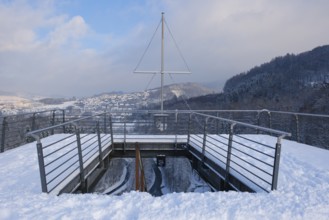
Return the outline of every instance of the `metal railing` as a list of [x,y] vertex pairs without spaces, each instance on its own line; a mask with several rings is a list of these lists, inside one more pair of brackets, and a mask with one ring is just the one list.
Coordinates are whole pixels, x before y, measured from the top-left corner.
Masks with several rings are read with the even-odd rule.
[[[26,137],[26,133],[42,128],[56,125],[65,122],[65,110],[55,109],[53,110],[49,110],[30,113],[27,113],[0,117],[0,152],[15,148],[27,143],[34,141],[32,137]],[[42,136],[47,136],[51,135],[55,133],[63,132],[61,127],[57,127],[53,129],[43,132]]]
[[[118,113],[120,112],[104,113],[75,120],[27,133],[37,140],[37,144],[42,191],[60,193],[63,187],[75,180],[75,184],[71,188],[72,192],[79,187],[84,188],[85,181],[95,167],[99,166],[112,149],[114,142],[124,142],[128,140],[135,142],[142,136],[156,142],[157,139],[165,138],[168,136],[175,137],[174,141],[177,141],[177,136],[182,135],[188,151],[191,147],[199,150],[201,154],[200,160],[207,164],[207,160],[211,160],[226,170],[221,175],[224,180],[234,188],[230,179],[232,175],[240,179],[257,191],[268,191],[276,189],[280,157],[281,139],[290,136],[289,133],[233,120],[202,113],[187,111],[137,111]],[[43,132],[58,128],[63,126],[65,133],[51,140],[47,139],[43,145],[41,140]],[[264,144],[258,137],[257,133],[266,133],[270,135],[274,135],[273,144]]]
[[[204,113],[223,118],[225,118],[246,123],[288,132],[292,134],[288,139],[322,148],[329,149],[329,115],[312,114],[278,111],[272,111],[264,109],[260,110],[194,110],[194,112]],[[26,133],[38,129],[44,128],[62,123],[71,120],[82,118],[78,115],[70,115],[66,114],[65,110],[56,109],[46,111],[6,116],[0,118],[0,153],[35,140],[30,137],[26,137]],[[112,111],[113,119],[115,121],[114,125],[117,134],[119,133],[123,134],[132,133],[133,124],[129,123],[131,116],[153,114],[160,113],[157,111],[140,111],[133,110],[129,111]],[[171,133],[177,133],[185,130],[184,125],[180,122],[184,116],[191,111],[187,110],[181,110],[177,112],[175,110],[167,111],[171,114],[169,120],[174,121],[177,116],[177,129],[171,125]],[[61,126],[51,131],[44,132],[43,136],[48,136],[57,133],[63,133]],[[229,127],[222,124],[216,127],[220,131],[228,131]],[[238,128],[241,129],[249,129],[249,133],[263,133],[260,131],[254,130],[247,128]],[[150,128],[141,122],[139,130],[142,130],[142,127]],[[162,124],[159,116],[157,127]],[[148,119],[148,123],[151,125],[153,122]],[[168,128],[166,133],[169,134]],[[153,130],[145,131],[146,133]],[[168,124],[173,124],[173,121]]]
[[122,117],[122,112],[111,112],[112,118],[113,133],[115,137],[115,141],[123,142],[123,147],[125,147],[127,142],[139,142],[147,136],[147,139],[152,140],[156,143],[159,138],[163,139],[172,140],[174,137],[174,142],[177,143],[179,136],[185,135],[186,138],[187,128],[188,114],[190,111],[134,111],[132,112],[124,112],[124,117]]
[[[229,185],[234,188],[238,189],[230,180],[230,174],[241,180],[251,188],[256,191],[264,191],[268,192],[277,189],[277,185],[279,168],[281,149],[281,139],[285,137],[290,137],[290,133],[285,132],[224,118],[198,113],[191,113],[189,120],[189,125],[188,144],[197,149],[200,153],[199,159],[207,165],[207,160],[211,160],[222,168],[222,172],[215,171],[225,180],[225,184]],[[259,135],[249,135],[261,132],[276,136],[272,144],[263,144],[264,137],[259,138]],[[226,129],[218,129],[222,127]]]
[[267,121],[268,127],[285,131],[290,132],[292,135],[290,139],[298,142],[307,144],[327,149],[329,149],[329,115],[319,114],[297,113],[293,112],[275,111],[263,110],[261,114],[264,122]]
[[[288,139],[302,143],[326,149],[329,149],[329,115],[323,114],[314,114],[293,112],[281,111],[275,111],[264,109],[259,110],[192,110],[195,112],[203,113],[219,117],[224,118],[255,125],[266,127],[291,133],[291,135]],[[250,134],[251,132],[261,134],[262,132],[258,130],[252,130],[248,128],[238,128],[241,129],[248,129]],[[217,129],[222,131],[230,129],[221,125]]]
[[[27,136],[32,137],[37,141],[37,147],[40,175],[42,190],[43,192],[60,194],[62,189],[69,184],[71,185],[70,191],[75,191],[79,186],[83,191],[86,187],[86,180],[88,177],[96,167],[104,167],[103,159],[110,153],[113,139],[111,125],[111,116],[107,113],[103,113],[97,115],[74,120],[57,125],[33,131],[28,133]],[[66,134],[62,134],[53,139],[48,139],[47,144],[42,144],[43,132],[45,132],[64,127]]]

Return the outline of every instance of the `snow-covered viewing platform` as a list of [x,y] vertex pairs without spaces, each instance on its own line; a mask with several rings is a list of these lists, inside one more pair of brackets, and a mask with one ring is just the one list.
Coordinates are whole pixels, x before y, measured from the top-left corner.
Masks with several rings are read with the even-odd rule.
[[[137,117],[135,113],[129,113],[124,118],[115,117],[115,114],[100,115],[77,119],[72,119],[39,128],[29,133],[28,137],[33,137],[37,140],[13,149],[7,150],[0,154],[1,177],[0,188],[0,219],[43,219],[47,218],[92,219],[163,219],[167,218],[190,219],[248,218],[291,219],[308,218],[327,219],[329,215],[329,151],[283,138],[289,137],[291,133],[262,126],[262,118],[258,117],[258,125],[233,120],[206,113],[172,111],[164,115],[147,112]],[[81,189],[81,172],[79,175],[79,146],[80,144],[84,176],[92,176],[92,172],[107,163],[114,157],[122,156],[126,153],[130,158],[129,151],[133,151],[136,143],[140,145],[142,158],[144,153],[151,157],[159,152],[172,157],[175,153],[189,157],[190,161],[197,160],[199,165],[216,174],[222,179],[222,183],[218,183],[218,188],[211,187],[215,192],[197,192],[165,193],[160,197],[154,197],[148,193],[132,191],[124,193],[120,196],[106,195],[98,193],[72,194],[65,193],[58,196],[65,185],[78,176],[77,185],[67,187],[74,191]],[[40,151],[41,147],[45,178],[43,183],[40,165]],[[249,191],[258,193],[241,192],[237,191]],[[245,185],[239,189],[240,183]],[[46,190],[51,193],[41,193]],[[236,179],[240,181],[238,185]]]

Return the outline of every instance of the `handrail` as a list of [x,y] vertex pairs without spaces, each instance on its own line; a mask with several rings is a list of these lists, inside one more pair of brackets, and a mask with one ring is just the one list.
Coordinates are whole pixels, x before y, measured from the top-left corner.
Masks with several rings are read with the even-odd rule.
[[[289,139],[315,146],[325,148],[329,148],[328,141],[329,133],[320,133],[314,129],[313,125],[307,125],[304,123],[312,123],[317,126],[322,123],[323,123],[321,119],[328,119],[329,115],[321,114],[317,114],[283,111],[275,111],[266,109],[254,110],[230,110],[226,109],[216,110],[206,110],[199,109],[195,110],[166,110],[162,111],[156,110],[115,110],[107,111],[107,114],[120,115],[127,118],[133,114],[142,114],[146,113],[153,114],[189,114],[193,112],[197,113],[210,114],[214,116],[225,118],[229,118],[235,121],[247,122],[256,125],[284,131],[292,134]],[[6,115],[0,116],[0,152],[20,146],[21,145],[34,140],[31,138],[25,138],[25,134],[36,129],[42,129],[50,125],[54,126],[52,131],[45,135],[51,135],[60,132],[59,126],[54,125],[65,121],[69,119],[65,117],[65,110],[57,108],[36,112],[22,113],[14,115]],[[293,116],[287,120],[286,116]],[[318,120],[313,122],[313,118]],[[54,116],[50,116],[52,112]],[[258,133],[262,131],[259,129]],[[112,118],[116,121],[115,117]],[[47,115],[43,113],[49,113]],[[329,130],[325,128],[324,130]]]
[[293,112],[277,111],[270,111],[268,112],[274,113],[287,114],[294,115],[305,116],[318,117],[322,117],[329,118],[329,115],[319,114],[305,113]]
[[300,112],[279,111],[273,110],[264,109],[250,110],[234,110],[226,109],[210,110],[206,110],[198,109],[196,110],[162,110],[164,111],[158,110],[111,110],[110,113],[157,113],[174,113],[178,111],[179,113],[204,112],[210,113],[223,112],[232,112],[236,113],[243,112],[253,112],[258,113],[262,112],[277,113],[295,115],[307,116],[322,117],[328,117],[329,119],[329,115],[321,114],[304,113]]
[[16,114],[6,115],[0,116],[0,118],[4,118],[7,117],[5,118],[12,117],[29,115],[32,114],[30,115],[36,114],[48,112],[59,111],[65,111],[64,109],[56,108],[57,109],[52,109],[40,111],[30,112]]
[[[39,167],[42,191],[47,193],[55,191],[59,195],[62,189],[57,188],[65,182],[69,182],[70,187],[69,191],[75,190],[80,186],[82,191],[87,190],[86,180],[94,169],[98,167],[104,167],[104,159],[111,151],[111,147],[113,143],[113,139],[111,134],[107,133],[104,135],[100,135],[100,124],[99,120],[87,120],[91,118],[98,118],[98,116],[105,116],[109,113],[104,112],[93,116],[88,116],[60,124],[61,125],[52,126],[26,133],[26,137],[31,136],[37,140],[36,147],[37,145]],[[60,127],[64,127],[71,124],[75,129],[71,131],[75,134],[68,137],[65,137],[43,146],[39,135],[46,131]],[[82,129],[86,129],[84,135],[80,135]],[[104,117],[104,119],[111,120],[111,117]],[[69,139],[69,143],[64,143]],[[103,120],[104,126],[106,126],[106,124]],[[78,181],[76,178],[78,174]],[[80,124],[79,122],[85,122]]]
[[54,128],[62,127],[70,124],[74,124],[73,125],[77,122],[85,120],[91,118],[98,116],[100,116],[108,113],[104,112],[104,113],[100,113],[96,115],[90,116],[88,116],[81,118],[70,121],[57,125],[48,127],[33,131],[27,133],[26,136],[31,136],[35,134],[49,130],[56,129]]
[[273,129],[260,126],[250,124],[233,120],[219,117],[205,114],[195,112],[192,114],[203,116],[208,118],[212,118],[227,122],[232,124],[234,123],[236,125],[241,125],[247,127],[256,129],[268,132],[277,134],[282,136],[291,136],[291,133],[285,132],[278,130]]
[[[0,128],[1,132],[0,137],[0,152],[4,152],[6,150],[21,146],[23,144],[33,141],[32,138],[26,138],[25,134],[30,131],[36,130],[41,127],[45,127],[57,124],[60,122],[65,122],[65,110],[61,109],[52,109],[48,110],[40,111],[36,112],[24,113],[13,115],[5,115],[0,117]],[[53,130],[47,133],[42,135],[51,135],[58,132],[58,128],[57,131]]]
[[[194,119],[197,123],[199,128],[195,134],[189,130],[188,139],[188,144],[199,149],[199,159],[206,165],[208,160],[217,161],[220,163],[224,164],[223,170],[224,176],[223,177],[225,184],[224,188],[229,190],[229,186],[238,189],[230,180],[230,175],[241,176],[238,178],[244,178],[246,182],[249,182],[254,190],[260,190],[268,192],[277,189],[278,176],[281,150],[281,141],[284,137],[291,136],[290,133],[237,121],[206,114],[193,112],[191,115],[203,117],[203,125],[196,116]],[[248,139],[244,139],[243,142],[234,139],[235,135],[235,129],[237,125],[253,129],[256,131],[261,131],[277,135],[276,143],[274,148],[260,143],[257,145],[258,149],[251,147],[244,143]],[[224,137],[218,133],[209,132],[209,123],[217,121],[215,120],[226,122],[229,126],[228,140],[226,145],[221,139]],[[265,150],[270,150],[272,154],[261,154],[266,158],[259,158],[248,151],[254,152],[256,155]],[[189,117],[189,129],[191,126],[191,121],[194,117]],[[261,162],[265,167],[254,165]],[[250,144],[254,144],[259,142],[253,141],[249,141]],[[273,161],[269,163],[262,160],[266,160]],[[216,119],[213,121],[208,119]],[[204,128],[202,132],[200,128]],[[202,134],[200,136],[200,130]]]
[[[274,166],[270,165],[271,171],[256,168],[262,172],[268,174],[273,172],[272,181],[266,179],[265,183],[273,182],[270,189],[276,189],[277,185],[278,168],[280,157],[281,139],[292,134],[290,133],[234,120],[203,113],[191,111],[175,111],[138,111],[141,117],[121,117],[116,118],[120,121],[113,121],[111,117],[115,116],[116,112],[104,112],[92,116],[88,116],[45,128],[38,129],[27,133],[27,136],[33,136],[37,141],[37,146],[40,170],[40,175],[42,182],[42,190],[48,193],[49,176],[48,178],[49,171],[47,165],[52,164],[49,157],[43,156],[43,150],[48,155],[53,151],[52,158],[54,155],[57,162],[56,157],[66,157],[74,162],[78,161],[78,165],[74,165],[76,171],[72,171],[80,173],[80,187],[85,187],[85,180],[91,170],[85,170],[85,160],[90,160],[85,157],[90,152],[91,157],[98,156],[99,163],[102,163],[103,146],[112,149],[108,144],[113,145],[113,135],[121,135],[124,137],[123,141],[125,144],[130,134],[150,134],[148,135],[165,134],[175,135],[176,139],[175,143],[177,143],[177,135],[182,133],[186,136],[187,144],[192,146],[193,138],[201,144],[197,145],[201,148],[201,158],[203,162],[209,154],[213,154],[213,150],[225,151],[222,155],[227,154],[224,169],[226,173],[225,180],[228,184],[230,182],[229,177],[231,169],[235,169],[247,178],[252,174],[255,178],[259,177],[263,178],[246,167],[242,167],[245,171],[235,167],[237,158],[243,158],[242,162],[249,165],[262,159],[240,150],[236,151],[236,144],[240,144],[240,146],[252,151],[258,152],[262,149],[256,149],[236,140],[235,133],[239,132],[236,126],[241,126],[243,132],[251,130],[254,133],[259,130],[271,134],[275,134],[277,139],[275,147],[270,147],[272,152],[269,157],[274,161]],[[40,134],[46,131],[70,125],[74,127],[73,133],[75,133],[76,142],[60,146],[61,144],[57,141],[55,145],[52,142],[45,146],[42,146]],[[213,133],[212,125],[217,122],[226,122],[230,127],[229,136],[225,141],[216,139],[221,138],[218,132]],[[104,127],[108,125],[111,129],[107,136],[111,136],[111,141],[101,140],[99,123],[103,123]],[[202,127],[196,133],[191,123],[192,119],[197,125]],[[168,117],[157,118],[153,118],[149,113],[156,115],[160,112],[164,117],[168,113]],[[114,123],[120,123],[119,132],[122,132],[123,126],[123,133],[115,133],[119,131],[112,128]],[[86,132],[82,126],[87,126],[90,122],[95,130],[90,129]],[[71,148],[74,147],[78,152],[71,156]],[[140,154],[136,161],[141,167]],[[204,118],[204,124],[200,123],[199,117]],[[211,149],[214,143],[218,149]],[[99,119],[100,116],[104,116],[104,121]],[[59,171],[58,177],[64,172]],[[145,183],[145,178],[140,181]],[[52,169],[57,169],[61,166],[58,166]],[[244,172],[252,172],[248,175]],[[241,152],[246,155],[240,156]],[[246,160],[244,156],[250,157]],[[158,127],[158,122],[162,125]],[[182,128],[177,126],[182,124]],[[83,131],[85,135],[80,135]],[[53,185],[49,187],[53,190]],[[214,157],[215,161],[219,158]],[[139,172],[141,170],[136,166]],[[105,120],[109,120],[107,124]],[[66,140],[66,136],[62,140]],[[95,140],[88,142],[94,138]],[[96,146],[98,144],[98,152]],[[268,146],[260,146],[265,148]],[[105,127],[104,131],[108,130]],[[229,143],[225,144],[226,140]],[[85,151],[86,147],[89,150]],[[256,186],[259,183],[255,182]],[[123,113],[121,111],[116,113]],[[248,144],[255,144],[250,142]]]
[[[235,121],[247,122],[251,124],[278,130],[284,131],[291,134],[289,139],[299,142],[327,149],[329,148],[329,132],[321,133],[313,128],[317,127],[321,129],[323,123],[328,123],[320,119],[329,119],[329,115],[321,114],[317,114],[283,111],[274,111],[266,109],[252,110],[202,110],[166,110],[162,111],[156,110],[115,110],[110,112],[113,114],[119,114],[125,112],[126,114],[143,113],[158,114],[156,113],[169,114],[189,114],[193,112],[215,115],[224,118],[229,118]],[[286,116],[293,116],[290,118],[286,118]],[[257,133],[261,132],[263,131],[259,129]],[[329,130],[324,127],[325,131]]]

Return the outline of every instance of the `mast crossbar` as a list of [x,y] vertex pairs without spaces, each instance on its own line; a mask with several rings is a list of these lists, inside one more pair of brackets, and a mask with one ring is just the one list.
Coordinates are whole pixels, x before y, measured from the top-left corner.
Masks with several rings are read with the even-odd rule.
[[188,70],[190,70],[189,69],[185,60],[180,50],[179,49],[177,44],[164,18],[164,12],[162,12],[161,21],[156,30],[157,31],[159,27],[160,23],[161,25],[161,67],[160,71],[138,71],[136,70],[141,62],[155,35],[155,32],[153,35],[151,40],[137,66],[135,69],[134,73],[139,74],[161,74],[161,91],[160,95],[161,105],[161,111],[163,111],[163,92],[164,78],[164,74],[170,74],[168,75],[175,74],[191,74],[191,72],[189,71],[165,71],[164,68],[164,29],[166,25],[168,29],[170,34],[170,35],[174,41],[175,45],[179,52]]

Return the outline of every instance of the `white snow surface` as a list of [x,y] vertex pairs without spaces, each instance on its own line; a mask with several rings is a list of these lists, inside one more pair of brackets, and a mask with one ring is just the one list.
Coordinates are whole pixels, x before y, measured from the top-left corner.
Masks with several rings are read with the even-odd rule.
[[[37,155],[35,143],[28,144],[18,148],[0,154],[0,219],[199,219],[329,219],[329,151],[286,140],[283,139],[278,189],[269,193],[244,193],[234,192],[178,193],[168,194],[161,197],[153,197],[147,193],[134,192],[126,193],[121,196],[113,196],[94,194],[64,194],[60,196],[50,195],[41,192]],[[275,138],[263,135],[257,137],[259,141],[271,144],[275,143]],[[44,141],[54,141],[55,136],[46,138]]]

